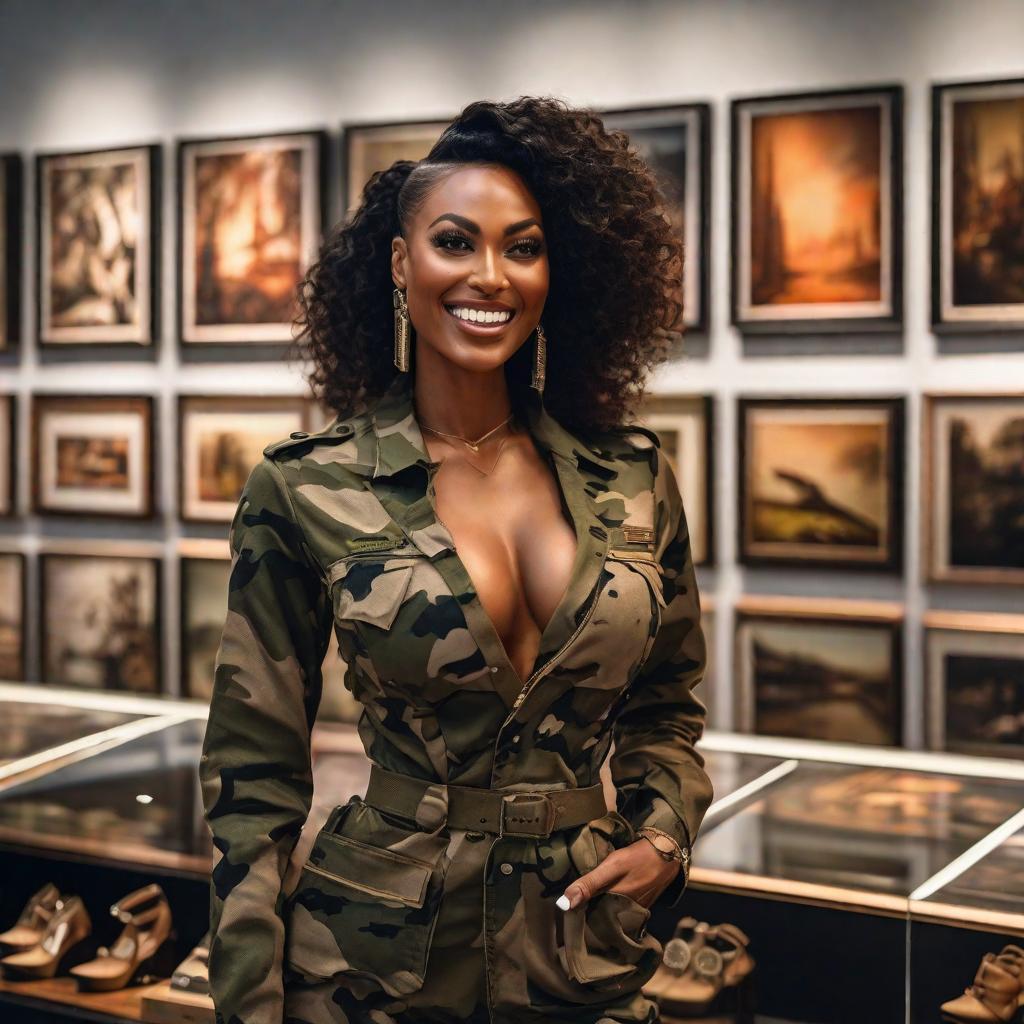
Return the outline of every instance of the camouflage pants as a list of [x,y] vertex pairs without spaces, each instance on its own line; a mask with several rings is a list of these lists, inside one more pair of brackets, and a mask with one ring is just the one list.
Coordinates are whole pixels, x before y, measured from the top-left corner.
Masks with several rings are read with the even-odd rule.
[[655,1004],[640,991],[660,963],[661,944],[644,929],[650,912],[623,893],[602,893],[580,908],[563,913],[554,903],[567,884],[618,846],[630,842],[629,826],[615,813],[546,838],[503,837],[442,826],[436,832],[423,831],[354,797],[329,818],[286,905],[285,1020],[289,1024],[516,1024],[534,1021],[572,1021],[578,1024],[652,1024],[658,1019]]

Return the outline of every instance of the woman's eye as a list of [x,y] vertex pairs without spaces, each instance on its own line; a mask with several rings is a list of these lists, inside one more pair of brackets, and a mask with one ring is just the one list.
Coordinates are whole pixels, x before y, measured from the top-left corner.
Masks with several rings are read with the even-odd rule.
[[[446,249],[450,249],[451,244],[464,245],[469,246],[468,238],[452,231],[444,231],[436,234],[432,237],[433,244],[439,248]],[[454,250],[458,252],[464,250]]]
[[[451,252],[462,252],[471,251],[472,246],[469,238],[455,231],[448,230],[439,232],[431,237],[432,244],[441,249]],[[536,239],[522,239],[512,245],[508,251],[520,257],[535,257],[541,252],[543,247],[542,242]]]
[[522,255],[529,256],[536,256],[541,252],[542,248],[540,241],[533,239],[519,241],[512,247],[512,251],[518,252]]

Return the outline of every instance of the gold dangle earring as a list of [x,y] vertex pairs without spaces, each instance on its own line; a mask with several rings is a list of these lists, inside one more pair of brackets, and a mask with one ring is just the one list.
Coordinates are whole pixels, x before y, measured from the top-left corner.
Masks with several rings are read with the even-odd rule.
[[538,392],[542,392],[544,388],[546,365],[546,339],[542,325],[538,324],[536,330],[536,341],[534,353],[533,374],[531,384]]
[[405,293],[400,289],[396,287],[393,292],[394,322],[394,364],[401,372],[407,372],[409,368],[411,348],[411,322],[409,317]]

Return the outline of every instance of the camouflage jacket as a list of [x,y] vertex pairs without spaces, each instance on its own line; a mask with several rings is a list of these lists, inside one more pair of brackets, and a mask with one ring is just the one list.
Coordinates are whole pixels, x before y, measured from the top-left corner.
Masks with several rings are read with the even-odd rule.
[[[356,797],[335,811],[316,843],[296,895],[283,892],[282,878],[311,803],[310,733],[321,697],[321,667],[332,628],[347,666],[345,685],[363,705],[357,729],[369,758],[390,770],[439,783],[498,788],[592,786],[609,754],[618,805],[603,819],[540,839],[519,839],[515,857],[543,865],[541,893],[520,888],[500,901],[498,916],[562,914],[549,909],[566,885],[647,824],[668,832],[688,853],[713,794],[697,743],[703,731],[705,707],[692,691],[703,676],[706,654],[688,534],[676,477],[653,432],[639,427],[605,432],[585,442],[571,434],[532,396],[529,429],[553,470],[576,528],[578,551],[568,589],[542,636],[540,650],[526,686],[515,670],[432,503],[434,470],[414,416],[410,374],[401,374],[366,411],[270,445],[248,479],[229,532],[233,566],[200,773],[207,819],[213,835],[211,984],[220,1022],[280,1024],[285,1010],[284,967],[323,979],[358,969],[396,997],[422,989],[438,905],[455,883],[455,828],[383,817]],[[563,1000],[592,1000],[602,987],[578,977],[523,977],[525,952],[491,932],[488,965],[504,971],[491,996],[505,1005],[536,1006],[542,988]],[[326,907],[321,887],[338,896],[377,896],[357,931],[378,930],[391,941],[364,941],[330,917],[332,907],[350,906],[343,898]],[[683,869],[655,903],[675,907],[688,881]],[[421,890],[408,893],[409,872],[424,870]],[[408,869],[389,885],[388,872],[396,862]],[[646,947],[646,978],[657,966]]]

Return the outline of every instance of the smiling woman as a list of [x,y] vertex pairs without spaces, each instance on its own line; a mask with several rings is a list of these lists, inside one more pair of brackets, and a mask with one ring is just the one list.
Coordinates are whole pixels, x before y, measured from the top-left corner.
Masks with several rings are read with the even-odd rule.
[[[302,327],[314,387],[338,415],[318,433],[297,433],[270,446],[247,482],[231,528],[232,571],[201,771],[206,811],[219,856],[213,872],[210,984],[221,1024],[406,1024],[436,1019],[495,1024],[556,1021],[652,1024],[657,1008],[641,989],[657,968],[662,946],[645,928],[655,905],[675,906],[687,885],[690,851],[713,792],[697,745],[707,712],[693,690],[703,677],[706,655],[687,524],[672,464],[652,431],[625,422],[625,412],[679,321],[679,249],[650,173],[620,133],[607,133],[596,114],[526,96],[510,104],[474,103],[450,125],[422,163],[400,162],[370,180],[354,218],[330,237],[304,285]],[[368,791],[330,813],[290,893],[282,890],[284,870],[311,807],[310,733],[324,687],[321,666],[332,629],[347,667],[345,685],[363,706],[357,729],[372,763]],[[599,772],[608,756],[617,807],[606,804]]]

